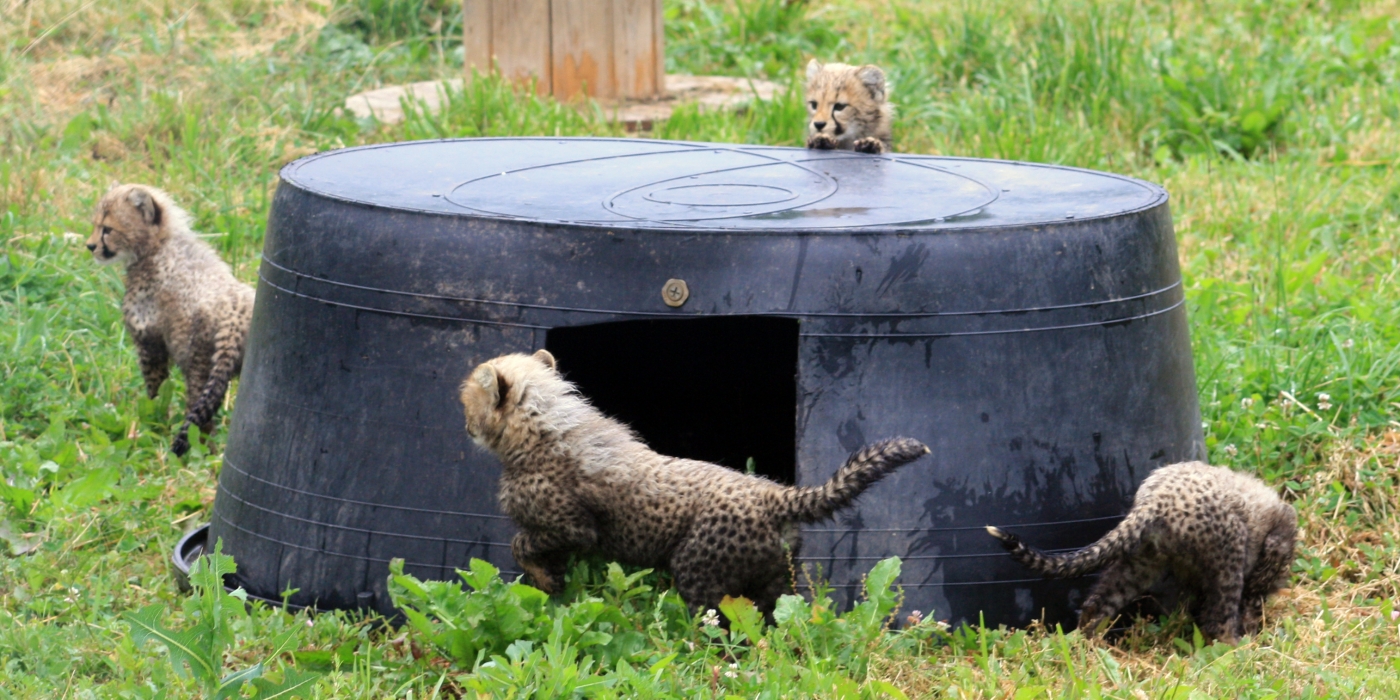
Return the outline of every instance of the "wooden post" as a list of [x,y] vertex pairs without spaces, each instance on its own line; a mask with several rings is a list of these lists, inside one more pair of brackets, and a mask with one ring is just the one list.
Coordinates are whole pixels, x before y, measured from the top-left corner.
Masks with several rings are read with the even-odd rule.
[[521,83],[534,79],[538,91],[564,101],[582,95],[598,98],[642,99],[660,97],[664,91],[664,43],[661,0],[464,0],[464,43],[467,70],[497,70],[510,79]]

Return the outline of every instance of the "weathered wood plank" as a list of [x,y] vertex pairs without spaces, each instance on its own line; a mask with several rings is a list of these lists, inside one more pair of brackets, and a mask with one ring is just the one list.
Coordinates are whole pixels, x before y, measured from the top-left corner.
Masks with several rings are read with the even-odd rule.
[[465,69],[481,71],[496,70],[509,79],[523,83],[534,79],[537,92],[568,100],[584,94],[600,98],[656,97],[664,93],[664,37],[662,0],[463,0]]
[[612,0],[614,21],[614,60],[617,90],[616,97],[650,97],[657,93],[655,25],[655,15],[659,10],[657,0]]
[[665,50],[664,11],[663,0],[653,0],[653,24],[652,49],[654,61],[654,86],[652,95],[659,97],[666,93],[665,76]]
[[490,72],[493,68],[491,58],[493,53],[491,13],[492,5],[500,0],[463,0],[463,19],[465,67],[468,72],[474,69],[480,73]]
[[614,37],[613,0],[553,0],[553,94],[561,100],[580,94],[606,98],[614,97],[617,93],[613,55]]
[[537,93],[548,94],[553,81],[552,71],[551,20],[550,0],[491,0],[491,28],[493,55],[498,70],[507,78],[523,83],[535,78]]

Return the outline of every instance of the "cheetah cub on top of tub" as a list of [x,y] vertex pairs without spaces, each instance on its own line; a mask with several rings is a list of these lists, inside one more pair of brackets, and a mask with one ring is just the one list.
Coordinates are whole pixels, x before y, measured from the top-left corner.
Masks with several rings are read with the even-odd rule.
[[188,451],[188,427],[195,424],[207,436],[213,429],[213,417],[222,403],[230,381],[240,372],[255,290],[236,279],[214,250],[190,231],[188,214],[160,189],[138,184],[113,186],[99,201],[94,219],[94,230],[86,245],[98,263],[122,262],[126,269],[126,289],[122,305],[124,323],[135,344],[147,394],[153,399],[168,376],[171,359],[181,369],[186,381],[187,416],[172,443],[172,452],[182,456]]
[[838,63],[823,64],[813,58],[807,66],[806,103],[808,115],[806,147],[814,149],[838,149],[877,154],[891,151],[892,106],[888,102],[885,74],[879,67],[872,65],[854,66]]
[[1261,627],[1264,601],[1286,583],[1295,547],[1297,517],[1294,508],[1281,500],[1275,491],[1253,476],[1198,462],[1188,462],[1159,468],[1142,483],[1127,518],[1101,539],[1077,552],[1049,555],[1025,544],[1017,536],[989,526],[987,532],[998,538],[1016,561],[1050,578],[1066,578],[1103,570],[1081,609],[1079,628],[1092,635],[1170,571],[1184,592],[1193,594],[1191,615],[1206,637],[1232,643],[1243,634],[1254,634]]
[[544,349],[532,355],[510,353],[478,365],[460,387],[468,434],[478,444],[494,453],[504,464],[498,495],[501,506],[521,530],[512,541],[512,555],[539,589],[558,592],[569,553],[596,553],[627,564],[670,569],[682,598],[694,609],[716,608],[725,595],[747,597],[769,614],[778,596],[789,590],[789,561],[784,548],[798,548],[795,524],[824,520],[895,469],[928,453],[928,448],[914,439],[898,438],[870,445],[853,454],[826,484],[818,487],[790,487],[707,462],[663,456],[649,449],[627,426],[602,414],[558,373],[554,357]]

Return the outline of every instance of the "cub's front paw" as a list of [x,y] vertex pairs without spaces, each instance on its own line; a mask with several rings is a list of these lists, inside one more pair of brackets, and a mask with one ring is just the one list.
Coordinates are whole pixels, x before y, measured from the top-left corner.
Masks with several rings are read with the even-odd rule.
[[553,576],[543,567],[533,564],[521,564],[523,571],[534,587],[548,594],[553,594],[559,591]]
[[836,141],[832,136],[825,134],[817,133],[809,136],[807,142],[807,148],[821,150],[831,150],[837,147]]
[[853,150],[857,152],[872,154],[881,154],[885,152],[885,146],[883,142],[874,137],[866,137],[856,141],[853,145]]

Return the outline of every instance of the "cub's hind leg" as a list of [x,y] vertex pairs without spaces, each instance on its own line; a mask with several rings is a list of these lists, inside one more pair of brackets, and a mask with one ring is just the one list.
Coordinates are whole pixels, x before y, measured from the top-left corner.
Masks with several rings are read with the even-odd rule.
[[748,573],[748,581],[742,593],[754,602],[755,606],[771,622],[777,599],[781,596],[792,592],[795,558],[800,550],[800,540],[794,536],[786,542],[775,532],[771,543],[754,552],[752,563],[742,566]]
[[739,595],[742,590],[743,575],[733,570],[733,558],[726,554],[725,543],[714,534],[717,528],[706,528],[702,522],[698,522],[694,533],[673,551],[669,563],[679,594],[694,613],[700,614],[710,609],[717,609],[724,595]]
[[[209,359],[202,357],[194,357],[186,365],[181,367],[186,383],[186,403],[187,411],[198,404],[200,396],[204,387],[208,381],[211,368]],[[189,422],[185,421],[172,442],[171,451],[178,456],[183,456],[189,451],[188,430]],[[213,425],[201,425],[200,430],[205,436]]]
[[203,382],[197,385],[190,385],[198,390],[186,394],[193,397],[187,404],[186,417],[171,449],[178,455],[182,455],[188,447],[188,430],[191,425],[198,426],[202,434],[207,437],[213,431],[215,414],[222,404],[229,385],[238,367],[242,351],[242,329],[238,327],[230,327],[220,330],[215,339],[212,363]]
[[1118,616],[1124,607],[1141,597],[1164,573],[1165,563],[1151,552],[1149,547],[1144,547],[1137,555],[1115,562],[1103,570],[1098,581],[1092,588],[1081,609],[1078,627],[1085,636],[1097,635]]

